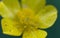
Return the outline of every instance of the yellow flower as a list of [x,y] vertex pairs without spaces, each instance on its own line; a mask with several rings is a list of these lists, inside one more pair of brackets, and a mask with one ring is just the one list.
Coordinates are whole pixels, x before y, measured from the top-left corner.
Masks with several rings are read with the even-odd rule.
[[[57,18],[57,11],[56,8],[53,6],[52,5],[45,5],[46,4],[46,0],[22,0],[21,4],[22,3],[22,9],[21,6],[19,4],[18,0],[3,0],[3,1],[0,1],[0,14],[4,18],[2,19],[1,24],[2,24],[2,29],[4,34],[7,34],[7,35],[18,36],[22,35],[22,38],[46,38],[47,35],[47,32],[46,31],[44,31],[44,29],[50,28],[49,27],[51,27],[53,25]],[[41,30],[42,28],[43,30]],[[23,35],[22,34],[23,34]]]

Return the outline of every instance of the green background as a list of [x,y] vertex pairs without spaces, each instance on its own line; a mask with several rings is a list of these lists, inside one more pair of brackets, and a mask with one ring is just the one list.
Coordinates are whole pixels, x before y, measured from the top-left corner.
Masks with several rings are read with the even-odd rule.
[[[49,4],[53,5],[57,8],[58,12],[58,16],[57,20],[54,25],[50,28],[49,28],[45,30],[49,33],[48,34],[47,38],[60,38],[60,14],[59,16],[60,12],[60,0],[46,0],[47,2],[47,6]],[[21,38],[21,36],[17,37],[5,35],[2,33],[1,24],[2,17],[0,15],[0,38]]]

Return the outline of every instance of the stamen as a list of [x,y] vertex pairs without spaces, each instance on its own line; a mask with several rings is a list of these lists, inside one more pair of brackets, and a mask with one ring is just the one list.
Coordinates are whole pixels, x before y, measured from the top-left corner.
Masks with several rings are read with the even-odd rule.
[[27,26],[24,26],[25,29]]
[[[38,21],[35,21],[34,17],[35,18],[34,12],[30,9],[26,8],[28,9],[23,9],[23,11],[21,11],[17,14],[20,20],[20,23],[23,25],[24,29],[29,28],[36,28],[36,25],[39,25],[36,23],[34,23]],[[20,1],[21,1],[22,0],[20,0]],[[34,19],[34,20],[33,21],[33,19]]]

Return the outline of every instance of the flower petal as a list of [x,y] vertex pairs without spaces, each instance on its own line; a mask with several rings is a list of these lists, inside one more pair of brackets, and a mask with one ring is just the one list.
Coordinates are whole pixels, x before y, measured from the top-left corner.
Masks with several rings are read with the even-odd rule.
[[44,7],[46,2],[45,1],[47,0],[22,0],[23,7],[24,5],[27,6],[37,12]]
[[23,38],[46,38],[47,34],[45,31],[41,30],[36,30],[38,29],[33,30],[29,29],[30,30],[24,31],[23,36]]
[[45,7],[46,8],[42,10],[39,12],[40,13],[36,15],[38,16],[40,21],[40,25],[39,28],[43,28],[43,29],[51,27],[55,22],[57,18],[57,11],[55,7],[51,5],[49,5]]
[[2,24],[1,22],[2,26],[3,34],[5,34],[13,36],[20,36],[22,34],[23,30],[23,26],[22,26],[15,21],[12,20],[8,18],[4,18],[3,20],[2,18]]
[[18,0],[3,0],[4,4],[14,12],[18,11],[20,8],[20,6]]
[[0,15],[4,17],[13,17],[11,10],[10,12],[9,10],[4,4],[3,2],[0,2]]

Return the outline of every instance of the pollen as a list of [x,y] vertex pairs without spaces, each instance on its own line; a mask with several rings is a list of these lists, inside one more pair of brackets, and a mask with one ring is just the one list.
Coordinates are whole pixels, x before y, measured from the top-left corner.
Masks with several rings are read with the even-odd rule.
[[38,24],[37,25],[38,21],[37,22],[38,19],[36,17],[35,13],[33,13],[35,12],[30,9],[26,9],[28,8],[24,9],[20,11],[19,11],[17,15],[21,24],[24,24],[24,28],[29,27],[36,27]]

